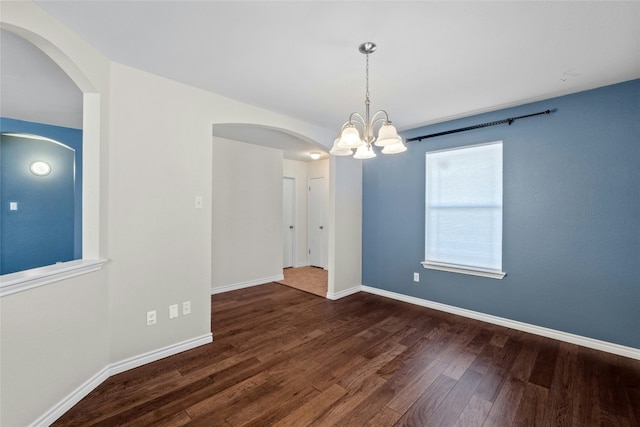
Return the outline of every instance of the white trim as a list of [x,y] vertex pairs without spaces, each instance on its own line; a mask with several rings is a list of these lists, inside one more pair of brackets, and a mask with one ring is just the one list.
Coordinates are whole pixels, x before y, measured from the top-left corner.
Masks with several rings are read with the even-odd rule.
[[219,287],[211,288],[211,295],[237,290],[250,287],[279,281],[284,280],[284,275],[275,276],[243,282],[238,283]]
[[309,262],[307,261],[304,262],[296,263],[295,268],[299,268],[306,267],[310,266]]
[[481,269],[477,268],[469,267],[465,268],[449,264],[440,263],[436,263],[428,261],[423,261],[421,263],[425,269],[430,269],[451,272],[484,277],[497,279],[501,280],[506,276],[505,272]]
[[336,293],[331,292],[327,292],[326,298],[332,300],[337,300],[350,295],[357,293],[361,291],[361,286],[357,286],[344,290],[340,291]]
[[111,364],[103,368],[55,405],[31,424],[31,427],[49,426],[53,423],[71,408],[96,388],[109,377],[140,366],[201,346],[213,342],[213,335],[209,333],[204,335],[174,344]]
[[27,290],[37,287],[46,285],[73,277],[100,270],[107,261],[106,259],[81,259],[68,262],[61,263],[13,273],[0,276],[0,297],[2,297]]
[[640,360],[640,349],[634,348],[564,332],[504,318],[461,308],[423,299],[362,285],[361,289],[362,291],[409,303],[437,310],[494,324],[574,344],[638,360]]

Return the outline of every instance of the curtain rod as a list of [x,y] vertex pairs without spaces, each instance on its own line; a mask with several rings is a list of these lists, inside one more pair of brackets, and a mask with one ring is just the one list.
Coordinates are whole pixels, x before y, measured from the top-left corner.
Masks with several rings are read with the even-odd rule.
[[442,132],[426,135],[410,138],[406,139],[406,142],[420,141],[424,139],[440,136],[461,132],[465,131],[497,125],[507,123],[510,125],[516,120],[537,116],[549,114],[553,111],[549,110],[539,112],[530,114],[516,117],[513,117],[501,120],[470,126]]

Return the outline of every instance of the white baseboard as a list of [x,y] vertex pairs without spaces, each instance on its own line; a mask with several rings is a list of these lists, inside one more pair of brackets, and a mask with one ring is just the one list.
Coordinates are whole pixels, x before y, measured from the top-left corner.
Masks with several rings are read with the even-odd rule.
[[137,367],[195,348],[213,341],[213,335],[210,333],[198,337],[170,345],[166,347],[139,355],[108,365],[86,381],[35,421],[30,425],[33,427],[45,427],[50,425],[107,379],[112,376]]
[[333,300],[337,300],[344,297],[354,294],[361,291],[361,286],[357,286],[335,293],[331,292],[327,292],[327,296],[326,294],[327,299]]
[[307,267],[310,266],[309,262],[307,261],[305,262],[297,263],[295,266],[295,268]]
[[284,275],[279,275],[271,277],[259,279],[228,285],[217,287],[211,289],[211,295],[232,291],[250,287],[278,281],[284,280]]
[[638,360],[640,360],[640,349],[634,348],[564,332],[504,318],[461,308],[419,298],[409,296],[363,285],[361,288],[362,291],[409,303],[437,310],[494,324],[574,344]]

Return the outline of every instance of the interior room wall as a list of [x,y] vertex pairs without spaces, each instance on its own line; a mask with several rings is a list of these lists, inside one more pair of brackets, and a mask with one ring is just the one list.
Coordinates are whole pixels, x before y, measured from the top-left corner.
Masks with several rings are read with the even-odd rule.
[[215,293],[232,288],[238,288],[282,279],[283,256],[282,251],[282,228],[283,152],[279,150],[221,138],[213,137],[213,186],[212,239],[212,280],[211,290]]
[[[490,127],[409,143],[406,153],[367,160],[364,165],[363,216],[363,285],[621,345],[640,348],[639,324],[640,278],[640,146],[637,139],[640,134],[640,79],[624,83],[404,132],[403,136],[409,138],[546,110],[553,110],[552,114],[517,121],[511,124]],[[424,261],[425,151],[502,140],[504,153],[503,269],[508,275],[502,280],[424,269],[419,262]],[[420,283],[413,282],[413,272],[420,272]]]

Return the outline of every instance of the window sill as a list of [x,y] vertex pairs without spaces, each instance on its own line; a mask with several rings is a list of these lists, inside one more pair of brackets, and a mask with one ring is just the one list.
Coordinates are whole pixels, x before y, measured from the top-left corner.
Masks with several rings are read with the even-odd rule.
[[484,277],[492,278],[502,280],[507,274],[504,272],[493,270],[488,270],[468,268],[464,268],[457,266],[446,264],[435,263],[426,261],[421,262],[424,268],[429,269],[451,272]]
[[81,259],[37,268],[13,273],[0,276],[0,297],[20,292],[77,276],[100,270],[107,261],[106,259],[93,260],[91,259]]

